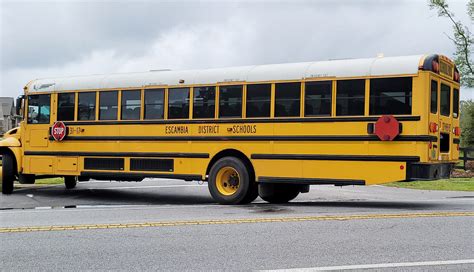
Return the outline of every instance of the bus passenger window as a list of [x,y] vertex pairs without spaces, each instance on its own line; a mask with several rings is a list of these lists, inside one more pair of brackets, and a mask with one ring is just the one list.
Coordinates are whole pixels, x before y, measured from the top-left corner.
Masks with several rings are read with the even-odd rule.
[[124,120],[139,120],[140,118],[141,102],[141,91],[139,90],[129,90],[125,91],[122,91],[121,110],[121,119]]
[[336,116],[349,116],[364,115],[365,89],[365,80],[343,80],[337,81],[336,100]]
[[58,105],[57,120],[60,121],[74,121],[75,99],[75,93],[60,93],[62,94],[58,94]]
[[84,92],[78,94],[78,120],[95,120],[96,112],[95,114],[96,102],[96,92]]
[[370,115],[395,114],[411,114],[412,104],[412,77],[401,77],[399,78],[393,78],[371,79],[370,82]]
[[293,117],[300,116],[300,107],[301,87],[301,83],[281,83],[275,84],[275,117]]
[[103,91],[99,93],[99,120],[117,120],[118,112],[118,92],[116,91]]
[[164,117],[164,89],[147,89],[149,90],[145,90],[144,102],[145,106],[144,111],[144,119],[163,119]]
[[28,124],[50,124],[50,94],[46,95],[28,95]]
[[449,116],[450,114],[450,88],[448,85],[442,84],[441,84],[440,103],[440,111],[441,115],[445,116]]
[[438,99],[438,85],[437,81],[433,80],[432,79],[431,83],[430,104],[430,112],[436,114],[438,110],[437,111]]
[[453,89],[453,116],[454,118],[458,118],[459,116],[459,90],[457,89]]
[[331,112],[332,82],[330,81],[321,81],[319,82],[309,82],[305,83],[305,106],[304,110],[305,112],[305,116],[330,116]]
[[239,85],[240,86],[221,86],[219,90],[219,118],[242,118],[242,96],[243,86]]
[[168,90],[168,119],[185,119],[189,118],[189,94],[190,88],[175,88]]
[[246,112],[246,117],[270,117],[270,112],[271,90],[271,84],[253,84],[251,85],[247,85],[247,89]]
[[215,114],[215,101],[216,97],[215,86],[209,87],[195,87],[193,90],[193,118],[214,118]]

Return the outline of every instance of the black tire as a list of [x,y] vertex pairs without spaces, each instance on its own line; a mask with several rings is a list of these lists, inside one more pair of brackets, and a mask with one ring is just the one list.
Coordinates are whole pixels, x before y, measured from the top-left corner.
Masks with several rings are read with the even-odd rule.
[[[210,193],[214,199],[220,204],[244,204],[249,203],[256,198],[255,191],[256,186],[253,176],[252,179],[249,170],[244,162],[237,158],[233,157],[225,157],[218,160],[211,168],[209,175],[208,186]],[[225,194],[220,191],[217,184],[219,182],[217,178],[219,171],[224,171],[223,168],[232,168],[238,175],[238,186],[235,190],[235,192],[228,195]]]
[[300,191],[300,186],[291,184],[259,184],[259,196],[264,200],[270,203],[277,204],[287,203],[295,198],[299,195]]
[[75,176],[65,176],[64,179],[66,189],[72,189],[76,187],[77,183],[77,177]]
[[[258,184],[254,181],[250,183],[248,192],[247,194],[240,204],[248,204],[254,201],[258,196]],[[252,180],[254,180],[253,178]]]
[[19,174],[18,177],[18,182],[21,184],[34,184],[35,182],[35,175],[33,174]]
[[16,171],[16,162],[14,156],[9,153],[6,153],[2,154],[2,194],[12,194],[14,187],[14,183]]

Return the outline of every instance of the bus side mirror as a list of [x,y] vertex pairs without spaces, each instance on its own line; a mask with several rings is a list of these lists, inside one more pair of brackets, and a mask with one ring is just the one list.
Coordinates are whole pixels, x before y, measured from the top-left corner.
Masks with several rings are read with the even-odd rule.
[[16,98],[16,103],[15,107],[16,111],[16,115],[18,115],[22,116],[22,111],[21,111],[24,98],[24,95],[21,95]]

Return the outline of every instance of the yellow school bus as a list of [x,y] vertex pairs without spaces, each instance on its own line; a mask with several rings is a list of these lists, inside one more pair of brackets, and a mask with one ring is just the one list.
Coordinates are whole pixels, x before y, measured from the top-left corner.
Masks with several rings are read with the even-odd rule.
[[339,186],[352,185],[368,185],[419,179],[429,180],[448,177],[459,156],[459,73],[451,59],[441,55],[428,55],[353,59],[180,71],[154,71],[139,73],[83,76],[35,80],[26,85],[24,93],[17,101],[18,111],[24,117],[19,127],[7,132],[0,144],[0,151],[3,155],[2,190],[4,194],[12,193],[15,179],[22,183],[34,183],[35,179],[54,176],[65,177],[65,188],[74,189],[77,180],[99,179],[114,180],[140,180],[149,177],[207,181],[210,193],[219,204],[239,204],[252,202],[258,196],[271,203],[284,203],[309,190],[310,185],[331,184]]

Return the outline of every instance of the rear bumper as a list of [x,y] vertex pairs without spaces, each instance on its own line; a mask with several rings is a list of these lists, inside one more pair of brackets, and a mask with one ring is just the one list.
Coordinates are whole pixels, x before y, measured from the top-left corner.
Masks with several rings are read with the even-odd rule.
[[407,175],[406,180],[433,180],[440,179],[449,178],[452,171],[454,167],[454,163],[410,163],[407,168]]

